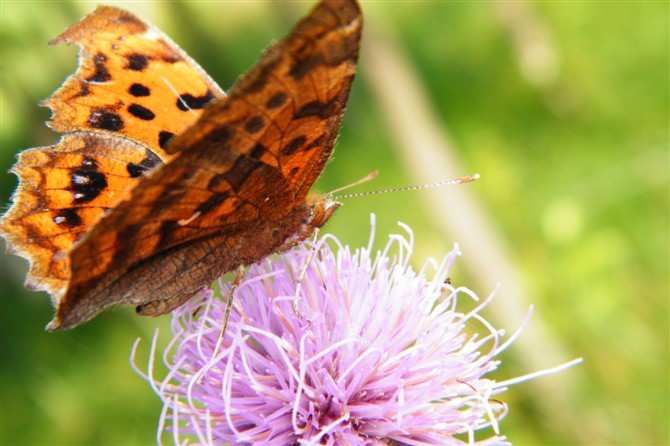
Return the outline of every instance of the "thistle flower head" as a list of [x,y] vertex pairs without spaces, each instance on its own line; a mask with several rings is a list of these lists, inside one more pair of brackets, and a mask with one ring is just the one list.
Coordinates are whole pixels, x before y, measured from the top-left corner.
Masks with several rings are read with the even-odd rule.
[[[487,439],[477,439],[476,431],[490,427],[497,433],[497,421],[506,413],[506,405],[490,397],[505,389],[484,376],[497,368],[500,331],[493,329],[478,313],[488,300],[469,313],[459,312],[459,298],[478,299],[470,290],[449,285],[448,272],[459,253],[457,247],[440,262],[430,259],[419,272],[409,266],[413,240],[411,231],[407,227],[407,237],[393,236],[381,252],[373,253],[370,247],[351,251],[332,236],[324,236],[314,245],[307,244],[251,267],[236,292],[226,334],[217,348],[230,284],[220,284],[222,298],[208,289],[173,313],[172,328],[174,338],[163,356],[170,373],[161,381],[146,376],[164,403],[159,439],[165,429],[172,430],[176,443],[233,444],[285,445],[292,444],[363,445],[390,444],[424,445],[467,444],[505,444],[505,438],[497,434]],[[468,334],[477,326],[482,334]]]

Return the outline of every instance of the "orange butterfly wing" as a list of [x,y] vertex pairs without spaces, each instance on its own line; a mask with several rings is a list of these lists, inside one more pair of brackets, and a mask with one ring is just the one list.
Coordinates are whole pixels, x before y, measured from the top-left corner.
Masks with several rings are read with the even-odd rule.
[[9,250],[29,260],[30,268],[26,281],[28,289],[49,291],[55,304],[61,299],[71,275],[68,254],[74,244],[111,208],[124,198],[146,172],[173,157],[162,150],[168,141],[198,119],[207,100],[224,96],[222,91],[198,65],[157,29],[129,13],[116,8],[101,6],[53,41],[80,45],[79,67],[52,96],[41,103],[52,108],[51,128],[66,134],[57,145],[23,151],[12,171],[19,177],[19,185],[13,196],[13,205],[0,220],[0,233],[7,241]]
[[99,132],[76,132],[64,136],[57,145],[26,150],[20,153],[17,164],[10,170],[20,178],[20,184],[13,196],[14,204],[0,221],[0,232],[6,240],[10,251],[30,260],[30,268],[26,281],[27,289],[48,291],[56,301],[63,294],[71,275],[67,254],[75,243],[100,219],[107,210],[115,206],[137,182],[144,171],[154,165],[160,164],[160,159],[142,145],[127,140],[122,144],[112,136]]
[[72,275],[65,295],[57,300],[57,313],[49,328],[58,329],[72,327],[90,318],[112,304],[138,304],[145,314],[160,314],[170,310],[223,273],[243,264],[253,263],[280,249],[292,237],[301,240],[323,223],[334,209],[320,199],[307,197],[309,189],[323,169],[332,150],[355,71],[362,22],[359,7],[354,0],[329,0],[321,3],[283,40],[270,47],[255,66],[237,82],[227,98],[218,100],[209,106],[199,120],[164,148],[174,158],[141,180],[127,199],[119,203],[76,244],[69,256]]
[[164,161],[170,157],[163,150],[171,138],[180,133],[197,120],[206,104],[225,95],[219,86],[206,74],[204,70],[173,42],[156,28],[128,12],[117,8],[100,6],[96,10],[49,43],[63,42],[80,45],[79,67],[50,98],[41,103],[51,108],[53,115],[49,126],[59,132],[65,133],[81,129],[102,130],[124,135],[143,142]]

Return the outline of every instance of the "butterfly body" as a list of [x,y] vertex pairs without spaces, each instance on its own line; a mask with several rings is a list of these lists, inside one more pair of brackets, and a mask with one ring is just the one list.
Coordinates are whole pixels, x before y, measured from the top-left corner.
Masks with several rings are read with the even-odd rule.
[[[80,68],[46,103],[53,111],[51,127],[66,133],[57,145],[24,151],[13,170],[20,180],[12,208],[0,219],[0,234],[8,241],[9,250],[31,260],[26,287],[50,292],[57,314],[47,328],[54,330],[75,327],[111,305],[135,304],[142,315],[157,315],[170,311],[223,273],[256,262],[309,236],[331,216],[338,204],[308,193],[331,155],[355,71],[361,27],[360,10],[354,0],[328,0],[320,3],[288,36],[267,49],[255,66],[239,79],[226,97],[203,71],[159,31],[129,13],[115,8],[100,7],[56,40],[80,44]],[[193,89],[184,85],[183,78],[193,78]]]

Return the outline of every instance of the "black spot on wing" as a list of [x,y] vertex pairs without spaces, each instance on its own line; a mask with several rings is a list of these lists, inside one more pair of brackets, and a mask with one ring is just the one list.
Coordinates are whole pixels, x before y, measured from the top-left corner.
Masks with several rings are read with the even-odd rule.
[[316,100],[305,104],[295,113],[294,117],[297,119],[313,116],[325,119],[332,116],[338,104],[338,98],[337,96],[329,101],[323,102]]
[[88,82],[84,80],[79,80],[80,91],[71,98],[75,99],[79,97],[85,97],[89,95],[90,95],[90,86]]
[[137,53],[133,53],[127,56],[126,55],[127,60],[126,69],[133,71],[137,71],[139,72],[144,70],[148,64],[149,59],[144,55]]
[[139,163],[129,163],[127,166],[127,170],[131,178],[136,178],[141,176],[149,170],[162,163],[159,157],[151,151],[147,150],[146,152],[147,154],[145,158]]
[[265,154],[268,150],[262,143],[257,143],[252,149],[250,153],[249,152],[249,156],[256,159],[260,159],[264,153]]
[[150,121],[155,118],[155,114],[149,109],[138,104],[132,104],[128,106],[128,111],[134,116],[138,118],[146,121]]
[[90,125],[94,128],[112,131],[120,131],[124,126],[124,122],[121,116],[113,112],[103,108],[94,108],[91,112],[88,121]]
[[96,161],[86,157],[83,162],[82,166],[72,169],[70,175],[70,184],[67,189],[73,192],[74,203],[79,204],[87,203],[97,198],[108,185],[106,175],[99,171]]
[[246,121],[244,127],[245,131],[251,134],[256,133],[262,129],[265,125],[264,119],[260,116],[255,116]]
[[76,209],[61,209],[53,216],[53,220],[57,225],[69,227],[71,228],[81,226],[83,222],[81,218],[78,214]]
[[286,156],[290,156],[298,150],[305,144],[306,138],[303,134],[294,138],[287,143],[281,150],[281,154]]
[[270,109],[276,108],[282,106],[287,101],[288,97],[285,92],[278,92],[273,95],[266,103],[266,107]]
[[322,63],[323,59],[321,54],[315,53],[317,54],[312,54],[300,60],[297,60],[290,70],[289,75],[298,81],[302,79],[306,74],[316,66]]
[[159,134],[159,147],[163,149],[164,149],[169,142],[175,135],[176,134],[166,131],[161,131]]
[[325,134],[321,134],[321,135],[309,144],[304,147],[304,150],[307,151],[320,147],[324,145],[326,136]]
[[151,92],[149,88],[143,85],[138,83],[134,83],[129,89],[129,93],[133,96],[138,97],[145,97],[149,96]]
[[230,126],[224,126],[216,129],[212,131],[207,134],[207,142],[214,146],[220,147],[224,145],[231,140],[235,133],[234,129]]
[[85,80],[95,83],[102,83],[111,81],[112,78],[106,66],[107,58],[103,53],[98,53],[94,56],[93,61],[95,69],[94,73]]
[[214,94],[208,90],[207,93],[201,96],[194,96],[188,93],[183,94],[178,97],[176,104],[179,109],[183,111],[186,111],[204,108],[210,101],[214,99]]

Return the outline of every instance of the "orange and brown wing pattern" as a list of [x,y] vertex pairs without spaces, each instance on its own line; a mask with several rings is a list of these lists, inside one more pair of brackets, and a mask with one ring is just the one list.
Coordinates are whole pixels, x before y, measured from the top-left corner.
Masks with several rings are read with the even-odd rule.
[[[361,12],[354,0],[329,0],[321,3],[311,14],[298,24],[288,37],[267,49],[253,69],[243,75],[229,92],[229,99],[212,104],[197,124],[179,136],[168,150],[185,151],[195,147],[204,159],[228,147],[278,169],[290,184],[296,201],[302,201],[322,171],[332,151],[356,69],[362,21]],[[215,144],[218,139],[225,139],[225,144]]]
[[321,172],[332,150],[355,71],[362,23],[358,4],[352,0],[329,0],[323,2],[284,39],[269,48],[254,67],[239,80],[226,98],[211,104],[197,123],[176,138],[167,149],[177,154],[174,159],[140,182],[128,199],[117,206],[76,246],[71,255],[73,275],[67,293],[59,304],[51,329],[67,328],[89,319],[106,307],[116,304],[136,304],[150,309],[144,313],[158,314],[169,310],[223,273],[243,264],[253,263],[276,251],[292,236],[307,237],[304,227],[313,221],[313,203],[305,201],[308,190]]
[[62,295],[70,278],[69,253],[74,243],[124,198],[146,172],[170,158],[162,149],[170,139],[197,120],[207,102],[223,96],[223,92],[194,61],[158,30],[128,12],[113,7],[98,7],[94,12],[67,30],[53,42],[77,43],[80,47],[78,68],[52,96],[42,103],[53,109],[51,127],[65,134],[56,145],[23,151],[11,171],[18,176],[19,185],[12,199],[13,205],[0,220],[0,233],[7,241],[9,250],[29,260],[30,268],[26,282],[27,288],[48,291],[56,303]]
[[11,171],[19,177],[20,183],[13,196],[13,205],[0,221],[0,233],[7,241],[10,251],[29,260],[30,268],[26,281],[26,288],[50,292],[55,302],[62,295],[70,278],[69,252],[76,241],[101,219],[104,213],[126,198],[143,173],[161,163],[157,156],[144,146],[129,140],[100,132],[76,132],[64,136],[57,145],[30,149],[21,152],[18,161]]
[[163,160],[167,158],[163,150],[169,141],[198,119],[205,105],[213,100],[224,96],[223,91],[194,61],[166,36],[154,27],[130,13],[114,7],[99,6],[96,10],[53,40],[51,44],[63,42],[79,45],[79,67],[54,94],[41,104],[52,108],[53,116],[49,125],[58,132],[65,133],[80,129],[102,130],[122,134],[145,143]]

